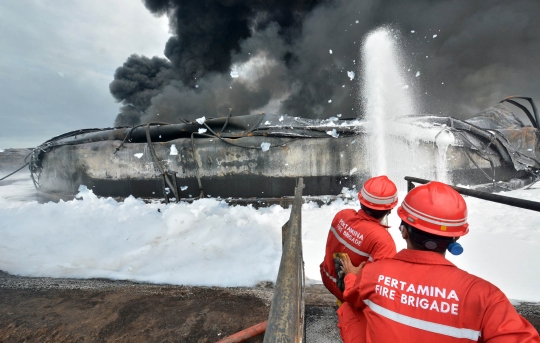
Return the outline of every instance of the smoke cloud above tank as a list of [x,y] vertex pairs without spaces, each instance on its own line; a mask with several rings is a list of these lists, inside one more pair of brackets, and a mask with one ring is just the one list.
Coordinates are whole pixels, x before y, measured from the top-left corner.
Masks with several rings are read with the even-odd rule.
[[154,15],[168,15],[172,36],[164,48],[166,59],[133,55],[116,71],[110,89],[113,97],[123,105],[114,125],[121,126],[154,121],[179,123],[180,118],[190,119],[223,116],[232,111],[233,115],[268,112],[312,118],[326,118],[340,114],[344,117],[363,117],[363,102],[358,99],[361,72],[360,50],[364,36],[370,31],[384,25],[392,29],[403,50],[408,89],[416,95],[420,112],[465,117],[492,105],[506,96],[518,94],[540,99],[540,69],[537,64],[540,59],[540,23],[534,14],[540,13],[540,3],[536,0],[475,2],[464,0],[437,2],[422,0],[409,1],[289,0],[252,1],[248,0],[143,0],[145,5]]

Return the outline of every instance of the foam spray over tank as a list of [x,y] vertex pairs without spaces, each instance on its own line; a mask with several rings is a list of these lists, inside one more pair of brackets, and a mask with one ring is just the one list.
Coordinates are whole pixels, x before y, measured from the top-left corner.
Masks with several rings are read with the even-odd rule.
[[[395,120],[400,117],[416,113],[413,90],[407,82],[404,65],[397,41],[397,31],[384,27],[370,32],[366,37],[361,48],[361,58],[363,62],[363,73],[361,97],[366,115],[368,134],[366,142],[366,159],[370,164],[370,172],[372,176],[387,174],[397,184],[399,189],[403,190],[407,187],[403,179],[406,175],[446,181],[446,165],[441,165],[446,159],[445,155],[448,144],[439,147],[433,131],[427,132],[418,126],[406,125]],[[444,152],[439,148],[444,146]]]

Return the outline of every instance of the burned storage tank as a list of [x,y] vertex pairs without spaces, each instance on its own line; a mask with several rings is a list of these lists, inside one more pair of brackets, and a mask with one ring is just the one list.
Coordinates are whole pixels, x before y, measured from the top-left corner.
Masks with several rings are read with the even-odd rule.
[[[361,120],[334,118],[319,120],[262,113],[235,117],[205,118],[173,124],[165,123],[152,123],[131,127],[78,130],[55,137],[36,148],[31,155],[30,169],[35,185],[39,192],[52,198],[73,198],[83,184],[97,195],[124,198],[131,195],[142,198],[171,200],[190,199],[208,196],[226,198],[278,198],[291,196],[297,177],[304,177],[304,195],[311,196],[338,195],[344,187],[352,188],[370,177],[370,156],[377,153],[366,148],[371,135],[369,123]],[[525,125],[501,103],[467,120],[459,120],[451,117],[423,116],[402,117],[389,125],[395,128],[388,133],[395,155],[392,166],[412,164],[413,159],[422,175],[412,175],[444,180],[452,184],[483,184],[502,185],[519,179],[521,183],[533,182],[539,168],[537,112],[531,99],[534,115],[518,102],[531,119],[532,126]],[[502,101],[518,103],[512,97]]]

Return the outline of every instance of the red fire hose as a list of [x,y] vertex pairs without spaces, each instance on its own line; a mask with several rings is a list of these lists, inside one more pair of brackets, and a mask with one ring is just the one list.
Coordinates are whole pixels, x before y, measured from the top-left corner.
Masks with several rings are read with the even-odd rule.
[[269,321],[264,321],[234,334],[224,338],[216,343],[233,343],[242,342],[248,339],[256,336],[264,332],[265,332],[268,322]]

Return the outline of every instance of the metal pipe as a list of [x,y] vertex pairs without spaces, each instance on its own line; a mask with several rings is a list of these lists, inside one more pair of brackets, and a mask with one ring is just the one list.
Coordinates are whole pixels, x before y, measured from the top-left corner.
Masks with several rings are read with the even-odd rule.
[[236,333],[225,338],[215,343],[235,343],[242,342],[248,339],[256,336],[264,332],[267,328],[268,320],[267,320]]
[[[459,193],[465,195],[489,201],[503,204],[516,207],[535,211],[540,212],[540,202],[533,201],[516,198],[509,197],[480,191],[449,185],[451,187]],[[409,182],[414,182],[422,184],[425,184],[431,181],[431,180],[422,179],[414,177],[406,176],[405,179]]]
[[535,120],[534,121],[536,122],[531,121],[534,127],[538,129],[540,124],[540,115],[532,98],[531,97],[519,96],[509,96],[499,102],[501,103],[506,101],[511,103],[517,106],[525,112],[529,118],[530,119],[531,119],[531,115],[529,111],[522,105],[514,101],[509,100],[514,98],[521,99],[528,101],[532,108]]
[[415,186],[413,182],[409,180],[407,180],[407,192],[409,192],[415,188]]

